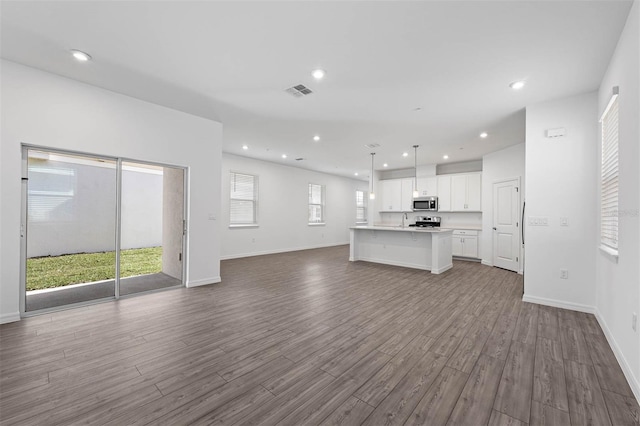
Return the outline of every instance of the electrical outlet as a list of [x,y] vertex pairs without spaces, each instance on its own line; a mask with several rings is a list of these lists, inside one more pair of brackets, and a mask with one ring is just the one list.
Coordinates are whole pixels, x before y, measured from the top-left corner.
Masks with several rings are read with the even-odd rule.
[[568,227],[568,218],[566,217],[560,217],[560,226]]
[[637,331],[637,314],[635,311],[632,315],[632,329],[635,331]]
[[255,243],[255,238],[252,238],[252,243]]
[[566,269],[561,269],[560,272],[560,278],[563,279],[568,279],[568,270]]

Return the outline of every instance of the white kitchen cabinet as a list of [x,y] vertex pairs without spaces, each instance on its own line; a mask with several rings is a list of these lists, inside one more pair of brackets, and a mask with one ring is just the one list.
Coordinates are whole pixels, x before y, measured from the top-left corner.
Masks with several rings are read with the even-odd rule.
[[391,179],[387,180],[379,180],[379,195],[380,199],[379,206],[379,210],[387,212],[401,211],[402,199],[402,183],[400,179]]
[[431,177],[424,177],[418,178],[418,191],[420,197],[429,196],[437,196],[438,194],[437,188],[438,184],[437,183],[438,181],[436,175]]
[[481,173],[469,173],[467,174],[461,174],[451,175],[451,211],[458,212],[462,212],[467,211],[472,212],[477,211],[481,211]]
[[446,212],[451,211],[451,175],[442,175],[437,177],[437,189],[439,209],[440,212]]
[[414,178],[402,178],[401,181],[401,211],[412,211],[413,205],[413,200]]
[[451,178],[451,211],[462,211],[466,210],[467,200],[467,175],[452,175]]
[[393,179],[381,180],[379,183],[379,191],[380,201],[378,205],[380,212],[404,212],[411,211],[412,207],[414,180],[413,178],[404,178],[402,179]]
[[452,237],[452,253],[454,256],[474,258],[478,258],[478,231],[472,230],[454,230]]
[[467,174],[467,210],[474,211],[482,211],[481,196],[482,191],[481,178],[481,173]]

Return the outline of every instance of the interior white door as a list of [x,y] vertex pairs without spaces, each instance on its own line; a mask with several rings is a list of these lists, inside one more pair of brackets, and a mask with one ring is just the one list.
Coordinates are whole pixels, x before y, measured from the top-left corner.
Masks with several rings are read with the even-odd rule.
[[518,272],[519,268],[519,251],[520,245],[519,220],[519,207],[520,203],[519,186],[519,177],[511,180],[496,182],[493,185],[493,265],[502,268]]

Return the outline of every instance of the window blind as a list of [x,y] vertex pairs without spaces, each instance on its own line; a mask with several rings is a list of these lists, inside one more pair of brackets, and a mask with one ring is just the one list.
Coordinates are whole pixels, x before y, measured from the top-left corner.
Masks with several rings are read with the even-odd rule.
[[324,223],[324,188],[322,185],[314,184],[309,183],[309,212],[308,221],[310,224],[317,223]]
[[257,224],[257,176],[232,172],[230,174],[230,225],[251,224]]
[[601,172],[601,225],[600,229],[601,243],[614,249],[618,249],[618,185],[619,181],[618,162],[618,108],[617,91],[614,89],[614,96],[605,111],[601,119],[602,141]]
[[367,217],[365,199],[366,199],[364,191],[356,190],[356,222],[362,223],[367,222]]

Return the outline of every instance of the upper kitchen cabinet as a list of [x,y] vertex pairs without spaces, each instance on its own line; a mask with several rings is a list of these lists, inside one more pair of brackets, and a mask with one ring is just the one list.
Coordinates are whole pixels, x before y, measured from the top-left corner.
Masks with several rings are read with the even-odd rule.
[[380,199],[379,206],[379,210],[385,212],[401,211],[402,199],[402,194],[401,179],[391,179],[389,180],[383,180],[379,181],[379,193]]
[[481,212],[481,173],[467,173],[463,174],[444,175],[438,176],[439,211],[464,212]]
[[420,197],[429,196],[438,196],[437,187],[437,179],[436,175],[431,177],[422,177],[417,179],[418,192]]
[[441,175],[437,177],[437,191],[438,197],[439,211],[451,211],[451,175]]
[[412,210],[413,190],[413,178],[404,178],[402,179],[394,179],[380,180],[379,185],[380,201],[378,205],[380,212],[407,212]]

